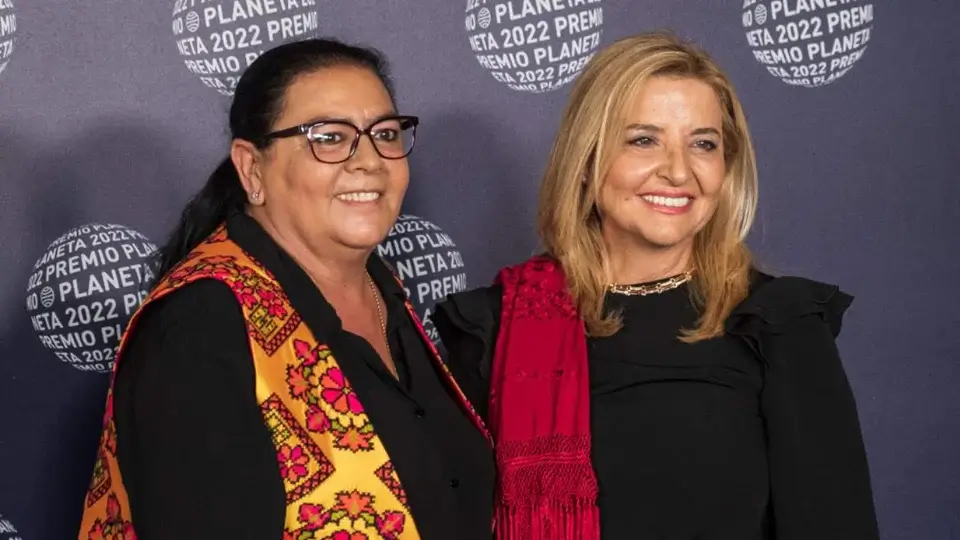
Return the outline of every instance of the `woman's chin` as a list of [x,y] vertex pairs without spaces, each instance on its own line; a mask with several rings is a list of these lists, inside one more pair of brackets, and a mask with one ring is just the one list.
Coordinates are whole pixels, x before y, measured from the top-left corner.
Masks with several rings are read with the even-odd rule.
[[390,227],[357,227],[348,229],[344,227],[337,236],[342,244],[351,248],[358,249],[375,249],[386,237]]

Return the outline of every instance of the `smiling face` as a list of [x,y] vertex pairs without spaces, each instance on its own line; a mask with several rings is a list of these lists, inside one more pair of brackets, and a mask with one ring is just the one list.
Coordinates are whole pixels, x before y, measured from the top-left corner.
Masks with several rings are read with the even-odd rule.
[[[304,135],[276,139],[257,158],[245,186],[249,192],[262,191],[252,210],[261,214],[280,235],[291,236],[316,251],[334,246],[365,250],[373,249],[385,236],[398,217],[409,180],[408,159],[386,159],[377,152],[370,137],[361,135],[354,155],[342,163],[324,163],[346,157],[356,132],[344,124],[332,124],[313,131],[312,140]],[[281,130],[302,124],[336,120],[364,129],[376,124],[374,137],[381,144],[391,144],[391,134],[400,127],[397,121],[382,121],[396,113],[390,95],[376,74],[367,69],[349,66],[335,66],[297,77],[286,91],[283,109],[272,130]],[[344,152],[335,156],[337,144]]]
[[602,180],[597,203],[604,238],[611,249],[626,245],[640,245],[646,248],[692,250],[694,237],[709,222],[717,207],[726,171],[722,135],[723,112],[715,91],[708,84],[696,79],[659,76],[644,83],[628,106],[621,140],[610,169]]

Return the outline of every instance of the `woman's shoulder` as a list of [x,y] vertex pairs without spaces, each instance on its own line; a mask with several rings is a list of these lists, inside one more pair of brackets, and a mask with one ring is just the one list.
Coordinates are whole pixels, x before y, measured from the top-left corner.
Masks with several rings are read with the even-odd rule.
[[542,271],[548,266],[556,264],[552,259],[542,255],[538,255],[521,262],[503,267],[497,272],[496,277],[491,285],[476,288],[449,295],[437,305],[436,312],[442,312],[451,318],[453,323],[460,327],[466,324],[473,326],[482,325],[486,326],[499,320],[504,290],[503,282],[517,279],[521,274],[531,271]]
[[752,276],[749,295],[732,311],[727,321],[727,330],[731,333],[778,333],[788,330],[798,322],[812,316],[822,319],[829,327],[835,338],[840,332],[843,316],[854,300],[853,296],[843,291],[838,285],[792,275],[776,276],[755,269]]
[[198,310],[205,312],[238,306],[239,302],[235,293],[229,285],[217,279],[209,278],[194,281],[182,285],[168,293],[164,294],[155,301],[155,309],[162,312],[182,316],[189,316]]
[[473,330],[479,330],[490,331],[498,324],[502,301],[502,286],[498,284],[490,285],[456,293],[449,295],[435,307],[435,313],[448,319],[451,323],[462,331]]
[[168,339],[176,337],[190,338],[194,334],[206,332],[215,332],[220,329],[230,330],[234,326],[243,324],[242,309],[234,291],[226,284],[216,279],[202,279],[181,286],[148,302],[138,316],[136,332],[140,337],[149,336],[151,340]]
[[240,375],[240,381],[249,375],[253,365],[248,361],[236,361],[249,358],[249,342],[242,309],[232,289],[218,280],[202,279],[182,286],[148,302],[128,329],[129,336],[125,343],[117,379],[118,387],[132,388],[138,380],[182,379],[182,373],[212,368],[222,371],[227,367]]
[[472,303],[480,303],[492,301],[499,302],[502,294],[502,285],[498,283],[493,283],[489,285],[478,287],[448,295],[443,301],[453,301],[461,303],[467,302]]
[[499,317],[504,291],[504,283],[516,285],[517,282],[526,282],[542,280],[545,274],[554,277],[558,275],[563,276],[558,272],[559,264],[555,259],[543,254],[537,254],[523,261],[505,266],[499,269],[491,285],[480,287],[449,295],[444,300],[438,304],[438,308],[459,313],[468,318],[474,318],[481,315],[486,320],[488,312],[492,312],[494,317]]
[[433,318],[434,323],[445,342],[461,339],[465,337],[479,338],[485,342],[491,342],[498,332],[505,289],[505,283],[508,291],[523,283],[528,287],[532,283],[541,284],[545,282],[562,283],[563,278],[558,261],[544,254],[539,254],[531,257],[524,261],[503,267],[498,271],[492,284],[449,295],[436,306]]

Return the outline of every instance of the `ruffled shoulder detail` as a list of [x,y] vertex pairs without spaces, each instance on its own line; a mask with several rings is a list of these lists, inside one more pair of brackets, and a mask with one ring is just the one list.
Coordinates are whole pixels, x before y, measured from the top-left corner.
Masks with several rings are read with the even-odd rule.
[[[454,348],[455,343],[464,340],[477,340],[492,351],[498,332],[502,298],[502,286],[494,285],[448,295],[445,300],[437,304],[432,318],[442,341],[448,349]],[[488,359],[478,359],[480,372],[484,378],[489,377],[489,366]]]
[[495,326],[499,318],[502,290],[500,286],[494,285],[448,295],[444,300],[437,304],[436,311],[444,311],[454,325],[460,330],[475,335],[486,333]]
[[834,339],[840,332],[844,313],[853,301],[853,297],[840,290],[838,286],[793,276],[777,277],[762,275],[749,296],[728,317],[725,328],[728,333],[758,340],[765,334],[781,334],[789,331],[800,319],[811,316],[820,317],[829,327]]

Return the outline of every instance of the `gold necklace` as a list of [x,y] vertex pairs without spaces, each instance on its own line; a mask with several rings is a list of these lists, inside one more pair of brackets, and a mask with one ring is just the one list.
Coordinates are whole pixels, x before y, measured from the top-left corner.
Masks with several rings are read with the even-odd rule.
[[676,288],[687,282],[692,278],[693,270],[689,270],[681,274],[661,281],[653,283],[634,285],[608,284],[607,288],[609,292],[616,294],[631,296],[645,296],[653,294],[659,294]]
[[367,276],[368,284],[375,299],[378,317],[385,345],[386,345],[388,353],[392,359],[392,351],[389,342],[387,331],[386,323],[383,312],[383,307],[380,298],[379,290],[368,271],[366,275]]

